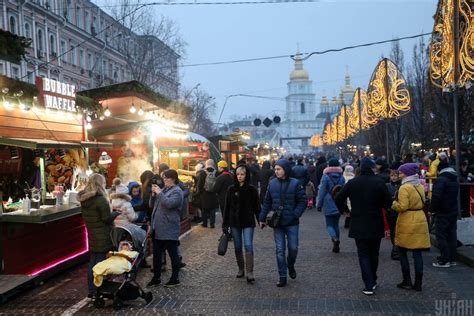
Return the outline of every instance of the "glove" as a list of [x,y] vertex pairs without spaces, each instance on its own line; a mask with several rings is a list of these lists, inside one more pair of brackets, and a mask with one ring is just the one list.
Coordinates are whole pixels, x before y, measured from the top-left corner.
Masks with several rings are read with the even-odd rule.
[[317,207],[317,211],[320,212],[322,212],[322,207]]
[[222,226],[222,230],[223,234],[229,235],[230,233],[230,227],[228,226]]

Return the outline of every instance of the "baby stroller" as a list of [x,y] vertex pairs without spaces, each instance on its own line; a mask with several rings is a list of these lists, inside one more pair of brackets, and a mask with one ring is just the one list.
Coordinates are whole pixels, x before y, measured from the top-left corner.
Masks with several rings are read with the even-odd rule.
[[139,253],[132,263],[130,271],[120,275],[109,275],[104,278],[101,286],[97,288],[97,295],[93,305],[97,308],[103,308],[105,305],[105,298],[113,300],[113,309],[120,310],[123,306],[125,301],[134,300],[140,297],[144,299],[148,305],[152,300],[153,296],[151,292],[144,292],[136,281],[137,272],[141,262],[145,260],[146,248],[146,232],[138,226],[133,224],[127,224],[114,227],[111,233],[111,238],[115,249],[118,250],[119,243],[126,240],[133,245],[133,249]]

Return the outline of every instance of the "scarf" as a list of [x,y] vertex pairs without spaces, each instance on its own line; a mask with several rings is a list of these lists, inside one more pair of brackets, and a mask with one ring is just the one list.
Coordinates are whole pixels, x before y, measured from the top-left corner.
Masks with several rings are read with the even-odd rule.
[[403,186],[403,184],[420,185],[420,182],[419,175],[417,174],[414,175],[405,177],[402,181],[401,183]]

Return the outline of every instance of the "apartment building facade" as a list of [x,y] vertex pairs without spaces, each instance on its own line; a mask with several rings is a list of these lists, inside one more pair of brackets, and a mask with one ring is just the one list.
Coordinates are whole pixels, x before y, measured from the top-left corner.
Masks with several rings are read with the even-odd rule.
[[[136,34],[89,0],[1,0],[0,28],[32,40],[26,59],[19,64],[0,59],[0,73],[9,77],[33,83],[36,76],[46,77],[75,85],[79,91],[132,80],[138,80],[165,96],[174,100],[178,98],[178,60],[180,56],[155,36]],[[143,71],[142,67],[149,67],[152,62],[156,69],[151,76],[139,76]],[[147,54],[143,54],[143,47],[146,47]],[[157,59],[161,65],[156,67]]]

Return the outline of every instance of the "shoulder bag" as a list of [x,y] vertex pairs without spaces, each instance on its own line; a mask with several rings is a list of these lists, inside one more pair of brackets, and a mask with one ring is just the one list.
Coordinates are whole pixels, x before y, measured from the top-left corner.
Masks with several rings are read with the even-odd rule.
[[282,215],[284,207],[284,200],[289,185],[290,180],[286,181],[285,182],[282,186],[286,184],[285,189],[281,188],[280,203],[279,207],[275,210],[271,210],[267,215],[266,220],[267,225],[272,228],[276,228],[277,227]]

